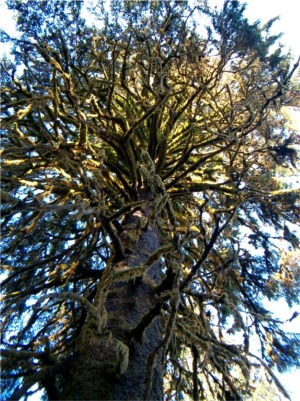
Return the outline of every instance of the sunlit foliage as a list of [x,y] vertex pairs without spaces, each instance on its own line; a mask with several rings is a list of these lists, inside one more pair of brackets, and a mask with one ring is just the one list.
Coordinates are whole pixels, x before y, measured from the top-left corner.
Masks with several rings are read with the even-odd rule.
[[[282,392],[287,395],[270,370],[275,367],[282,371],[299,364],[299,337],[285,332],[282,321],[293,317],[276,318],[265,309],[263,301],[285,298],[290,307],[299,301],[299,267],[295,252],[299,252],[296,226],[299,222],[299,186],[283,177],[296,175],[299,134],[286,120],[286,109],[299,104],[299,87],[292,77],[297,68],[276,44],[279,36],[271,36],[268,32],[275,19],[263,26],[259,23],[249,24],[238,1],[225,1],[222,11],[213,10],[204,2],[113,1],[109,10],[98,0],[99,14],[93,27],[86,25],[80,16],[81,3],[76,1],[8,1],[9,6],[18,12],[17,25],[22,34],[18,40],[1,33],[2,39],[14,43],[13,58],[2,59],[2,265],[3,269],[2,378],[5,383],[5,395],[14,399],[29,395],[33,389],[44,388],[49,399],[59,399],[64,384],[61,373],[92,317],[97,323],[97,335],[101,335],[113,317],[106,315],[106,296],[114,282],[133,287],[144,280],[153,293],[153,302],[136,326],[126,329],[126,341],[111,332],[122,353],[139,337],[154,318],[160,316],[163,332],[158,348],[164,353],[165,400],[177,400],[184,396],[198,401],[213,393],[215,399],[240,400],[252,391],[249,381],[252,364],[261,363]],[[161,237],[157,246],[141,257],[141,242],[155,228]],[[159,281],[147,279],[149,268],[160,263]],[[146,395],[151,377],[152,355],[147,359]],[[119,374],[126,372],[125,358]]]

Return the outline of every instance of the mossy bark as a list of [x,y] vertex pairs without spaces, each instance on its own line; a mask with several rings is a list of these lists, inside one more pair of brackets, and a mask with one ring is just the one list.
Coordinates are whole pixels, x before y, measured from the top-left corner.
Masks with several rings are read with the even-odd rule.
[[[95,303],[99,310],[99,319],[104,321],[100,330],[93,322],[87,322],[77,343],[75,354],[63,373],[64,379],[64,386],[61,399],[68,400],[140,400],[146,399],[159,401],[163,399],[163,381],[162,352],[159,348],[162,338],[161,320],[157,306],[157,299],[152,284],[159,284],[161,277],[161,266],[159,261],[155,261],[147,270],[145,277],[125,278],[122,274],[122,281],[114,279],[118,270],[132,268],[143,265],[149,256],[162,246],[159,230],[150,223],[146,228],[142,229],[138,237],[132,244],[132,249],[126,251],[117,264],[111,266],[106,283],[104,278],[99,285],[99,296]],[[136,230],[137,219],[133,217],[129,219],[132,230]],[[145,389],[151,375],[150,388]],[[149,365],[149,360],[155,361]],[[127,230],[129,226],[127,221]]]

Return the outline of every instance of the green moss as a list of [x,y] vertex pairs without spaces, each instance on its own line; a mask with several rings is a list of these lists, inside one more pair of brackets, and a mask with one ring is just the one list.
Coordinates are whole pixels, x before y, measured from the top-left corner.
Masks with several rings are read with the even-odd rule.
[[114,279],[114,281],[128,281],[142,276],[145,270],[145,266],[136,266],[138,267],[124,268],[123,270],[119,270],[115,272]]
[[112,345],[114,348],[116,355],[116,359],[112,369],[109,373],[115,374],[113,375],[117,377],[118,377],[124,373],[125,373],[128,367],[129,357],[129,348],[122,342],[116,339],[112,339]]

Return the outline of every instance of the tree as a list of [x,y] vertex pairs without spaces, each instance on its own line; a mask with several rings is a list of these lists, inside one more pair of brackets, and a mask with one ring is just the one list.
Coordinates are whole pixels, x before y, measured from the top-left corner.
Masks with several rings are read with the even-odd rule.
[[[245,379],[244,375],[238,370],[235,371],[234,374],[237,380],[246,387],[247,385],[250,389],[247,394],[245,394],[243,399],[246,401],[256,400],[259,401],[283,401],[287,399],[282,395],[271,376],[267,373],[263,367],[254,362],[251,368],[251,373],[249,378]],[[207,401],[213,401],[217,399],[224,399],[221,394],[215,393],[207,393],[205,399]],[[187,396],[183,397],[188,401],[193,400],[192,396]],[[225,394],[225,401],[226,399],[226,392]]]
[[[80,2],[45,1],[40,2],[9,0],[9,6],[18,12],[18,26],[23,33],[19,39],[12,39],[2,32],[2,39],[14,41],[13,59],[4,59],[2,63],[2,146],[2,201],[3,267],[2,378],[5,383],[4,393],[7,399],[21,399],[43,388],[48,399],[121,400],[204,399],[210,392],[217,399],[238,400],[250,393],[249,373],[253,364],[261,363],[282,392],[287,395],[272,371],[273,366],[283,370],[299,365],[299,341],[294,333],[285,333],[282,320],[271,315],[264,306],[264,300],[286,298],[291,306],[299,301],[299,266],[282,259],[278,241],[297,249],[299,242],[294,231],[299,219],[299,189],[279,179],[296,166],[299,136],[286,122],[281,109],[298,104],[297,80],[291,78],[298,66],[278,46],[273,50],[279,36],[269,36],[269,30],[275,19],[263,26],[258,22],[251,25],[243,15],[245,6],[236,1],[225,1],[222,11],[214,10],[200,1],[193,5],[186,1],[134,1],[112,2],[109,12],[102,6],[98,27],[88,27],[80,17]],[[261,353],[252,350],[252,338],[258,338]],[[242,372],[244,380],[233,373],[237,370]]]

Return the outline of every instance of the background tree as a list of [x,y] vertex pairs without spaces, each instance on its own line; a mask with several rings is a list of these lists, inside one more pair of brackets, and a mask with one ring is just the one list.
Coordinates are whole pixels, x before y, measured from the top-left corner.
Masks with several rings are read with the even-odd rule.
[[[282,256],[278,242],[296,249],[299,245],[294,229],[299,220],[299,189],[282,182],[285,172],[296,168],[299,134],[286,124],[280,108],[298,104],[297,85],[291,78],[297,68],[278,46],[271,50],[279,37],[268,34],[274,19],[262,27],[258,22],[251,25],[243,15],[245,6],[236,1],[225,1],[222,11],[213,10],[203,3],[142,1],[112,2],[108,12],[99,1],[102,17],[98,27],[87,27],[80,17],[80,2],[43,1],[39,3],[10,0],[7,4],[18,12],[18,27],[24,34],[17,40],[2,33],[2,39],[14,41],[14,61],[2,60],[2,198],[3,272],[2,375],[5,396],[9,399],[25,398],[42,387],[48,399],[169,399],[205,399],[209,393],[222,400],[240,399],[252,393],[249,383],[251,365],[262,364],[284,395],[288,396],[271,369],[276,366],[280,371],[299,365],[299,342],[295,335],[284,331],[283,322],[266,310],[263,300],[285,298],[291,306],[299,301],[299,268],[292,257]],[[252,338],[259,340],[260,354],[253,352]]]
[[[287,399],[281,393],[278,389],[272,378],[266,372],[263,367],[256,363],[252,365],[250,378],[249,378],[247,384],[245,378],[241,372],[236,371],[235,374],[239,381],[245,385],[250,387],[252,389],[244,397],[245,401],[253,400],[262,401],[283,401]],[[207,393],[205,400],[208,401],[213,401],[221,398],[220,395],[217,398],[216,394]],[[184,397],[188,400],[192,400],[192,397]]]

